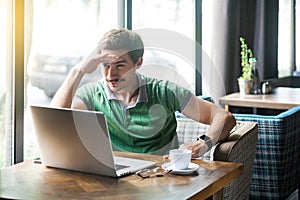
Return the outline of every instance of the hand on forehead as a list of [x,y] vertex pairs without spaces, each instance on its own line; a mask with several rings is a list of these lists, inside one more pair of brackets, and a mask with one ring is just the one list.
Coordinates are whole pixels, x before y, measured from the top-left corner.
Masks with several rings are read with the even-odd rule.
[[100,55],[104,55],[102,56],[105,57],[107,63],[115,64],[115,63],[124,61],[125,62],[131,62],[131,59],[129,55],[127,50],[103,50]]
[[120,59],[120,57],[116,55],[114,55],[107,53],[104,52],[99,55],[104,59],[103,62],[108,63],[115,63],[119,61]]

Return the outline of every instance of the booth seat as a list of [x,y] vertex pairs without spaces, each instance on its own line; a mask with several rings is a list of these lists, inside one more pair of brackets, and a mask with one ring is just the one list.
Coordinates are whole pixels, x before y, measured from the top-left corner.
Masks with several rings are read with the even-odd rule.
[[277,115],[268,116],[270,115],[244,114],[234,114],[237,121],[250,121],[257,122],[258,126],[258,139],[254,163],[250,193],[250,199],[286,199],[294,196],[299,197],[298,193],[300,186],[300,106],[292,108]]
[[[244,174],[227,186],[222,190],[213,196],[213,199],[229,199],[227,200],[237,199],[241,200],[249,198],[249,193],[251,181],[253,164],[254,160],[257,140],[258,135],[258,131],[257,124],[253,122],[238,122],[236,127],[232,129],[230,136],[224,141],[214,146],[211,151],[207,153],[199,159],[212,160],[243,163],[244,167]],[[206,133],[209,127],[209,126],[192,120],[180,114],[177,117],[177,132],[179,141],[179,145],[180,144],[193,141],[199,136]]]

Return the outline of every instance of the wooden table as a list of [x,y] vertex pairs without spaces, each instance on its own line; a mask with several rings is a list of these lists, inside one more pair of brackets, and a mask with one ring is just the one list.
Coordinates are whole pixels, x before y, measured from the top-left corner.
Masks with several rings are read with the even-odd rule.
[[[143,179],[135,175],[131,175],[121,178],[113,178],[97,175],[78,172],[60,169],[46,167],[41,164],[37,164],[27,161],[1,170],[0,179],[0,198],[25,199],[96,199],[160,199],[205,199],[218,191],[241,175],[243,172],[243,165],[238,163],[194,160],[200,167],[196,173],[191,175],[179,175],[169,174],[163,177],[159,177]],[[120,156],[138,158],[156,161],[160,167],[163,161],[162,156],[127,153],[116,153]]]
[[300,105],[300,88],[279,87],[274,89],[273,90],[271,94],[252,95],[254,94],[246,95],[244,96],[239,93],[233,93],[220,98],[219,101],[220,104],[225,106],[226,109],[229,110],[229,106],[249,107],[254,108],[260,108],[273,109],[286,110],[296,106]]

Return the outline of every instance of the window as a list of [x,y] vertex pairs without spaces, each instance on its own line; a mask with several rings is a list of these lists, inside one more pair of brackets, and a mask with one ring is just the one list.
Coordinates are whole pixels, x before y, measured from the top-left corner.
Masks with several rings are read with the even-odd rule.
[[[167,0],[163,1],[155,0],[132,0],[132,29],[139,31],[145,43],[145,49],[144,64],[140,71],[143,74],[154,77],[171,81],[195,92],[195,59],[194,61],[195,47],[194,40],[195,34],[195,4],[193,0],[178,1],[176,0]],[[155,37],[152,35],[158,35]],[[159,71],[162,73],[157,73]]]
[[278,65],[279,77],[289,76],[294,74],[295,75],[300,75],[300,27],[300,0],[279,0],[279,12],[278,17],[279,15],[278,40]]
[[[24,119],[24,159],[31,159],[39,157],[39,153],[31,119],[29,108],[29,104],[36,104],[49,105],[51,99],[64,80],[69,70],[84,57],[90,53],[97,47],[98,41],[106,31],[118,27],[118,1],[82,0],[26,0],[26,58],[28,58],[26,73],[26,85]],[[85,77],[84,82],[101,78],[97,72]]]
[[[4,166],[4,157],[6,153],[6,146],[5,141],[6,137],[5,130],[5,103],[6,73],[6,69],[5,67],[1,67],[0,70],[0,99],[0,168]],[[2,0],[0,2],[0,44],[4,44],[6,40],[6,7],[5,2]],[[1,45],[0,48],[0,66],[7,66],[6,65],[6,54],[5,45]]]
[[[196,22],[195,4],[203,1],[187,0],[183,1],[173,0],[160,1],[154,0],[118,0],[114,1],[102,0],[20,0],[0,0],[0,38],[1,44],[5,44],[0,46],[0,66],[11,66],[6,68],[0,68],[1,83],[0,92],[0,106],[6,108],[4,112],[1,108],[0,117],[0,129],[5,122],[5,131],[1,130],[0,147],[0,167],[6,162],[3,157],[11,158],[8,164],[20,161],[40,157],[29,110],[30,104],[48,105],[52,97],[65,78],[67,71],[95,48],[99,40],[106,31],[126,25],[130,28],[136,29],[154,28],[175,33],[175,37],[181,37],[188,41],[195,41],[196,31],[202,26]],[[146,46],[145,63],[149,65],[158,63],[167,69],[176,69],[176,74],[182,78],[182,84],[191,90],[195,92],[195,85],[203,85],[196,83],[194,62],[195,48],[185,49],[192,58],[188,58],[183,54],[174,49]],[[11,26],[12,16],[14,4],[19,4],[21,10],[25,10],[25,20],[19,18],[19,25],[24,25],[24,30],[18,33],[25,40],[21,43],[17,43],[17,49],[25,43],[24,52],[16,56],[16,60],[21,62],[17,69],[13,68],[13,56],[6,52],[13,52],[13,30]],[[13,72],[24,71],[24,81],[14,79]],[[14,88],[21,88],[20,101],[13,102],[14,95],[18,93]],[[13,110],[16,111],[21,120],[14,120]],[[15,121],[20,121],[17,127],[21,130],[13,130]],[[16,154],[23,154],[18,160],[13,160]],[[92,75],[85,80],[102,77]],[[132,18],[128,17],[128,13],[132,14]],[[6,151],[11,148],[15,151]],[[16,138],[17,144],[13,143]]]
[[0,168],[9,165],[11,165],[13,161],[12,156],[13,154],[11,150],[13,145],[13,140],[12,129],[13,125],[12,118],[12,92],[10,92],[12,89],[12,68],[8,66],[12,66],[12,26],[10,26],[12,20],[11,16],[12,12],[12,5],[11,1],[7,0],[0,0],[0,62],[0,122]]

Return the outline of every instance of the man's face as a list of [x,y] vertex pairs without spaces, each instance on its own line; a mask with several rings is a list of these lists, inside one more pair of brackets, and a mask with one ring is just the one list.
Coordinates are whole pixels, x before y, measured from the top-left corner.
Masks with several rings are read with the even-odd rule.
[[102,70],[103,76],[105,79],[109,88],[112,90],[110,91],[116,91],[129,87],[133,84],[135,84],[136,79],[135,75],[135,71],[139,68],[142,62],[142,61],[141,57],[139,60],[135,65],[127,52],[123,50],[103,50],[102,53],[107,53],[111,55],[117,56],[119,58],[108,60],[107,62],[103,62],[102,66]]

